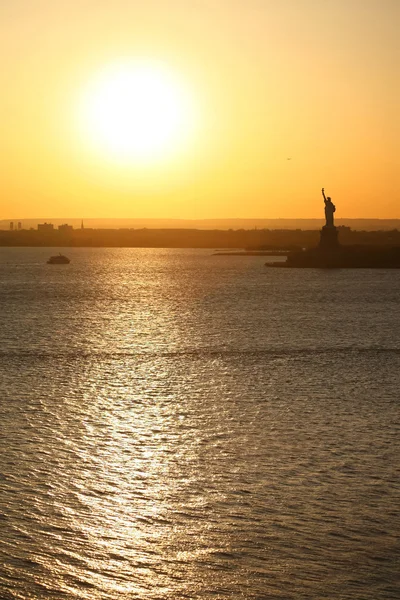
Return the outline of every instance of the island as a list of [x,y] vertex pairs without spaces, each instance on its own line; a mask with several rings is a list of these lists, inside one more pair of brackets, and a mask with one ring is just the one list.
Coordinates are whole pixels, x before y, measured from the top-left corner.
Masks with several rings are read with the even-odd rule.
[[288,253],[285,262],[274,262],[266,263],[267,267],[300,268],[400,268],[400,246],[384,246],[354,245],[341,245],[339,241],[338,230],[334,223],[334,215],[336,208],[330,197],[326,197],[324,188],[322,188],[322,194],[325,206],[325,224],[320,231],[320,237],[318,246]]

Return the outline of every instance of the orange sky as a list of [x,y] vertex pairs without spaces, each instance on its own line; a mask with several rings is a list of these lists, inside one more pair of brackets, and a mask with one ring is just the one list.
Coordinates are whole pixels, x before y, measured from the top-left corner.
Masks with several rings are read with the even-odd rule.
[[[336,217],[400,218],[399,107],[400,46],[398,40],[399,0],[148,0],[136,3],[130,0],[71,0],[62,3],[49,0],[13,0],[0,7],[0,47],[3,64],[0,74],[1,96],[1,186],[0,219],[39,217],[283,218],[324,216],[320,191],[322,185],[337,205]],[[94,76],[111,65],[133,59],[162,62],[179,80],[193,100],[197,122],[183,148],[172,148],[166,159],[147,163],[111,161],[106,151],[93,152],[78,124],[78,107],[83,93]]]

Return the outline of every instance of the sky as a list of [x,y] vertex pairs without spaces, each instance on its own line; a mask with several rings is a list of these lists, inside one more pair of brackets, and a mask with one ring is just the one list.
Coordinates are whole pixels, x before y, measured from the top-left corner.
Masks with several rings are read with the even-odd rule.
[[[171,218],[316,218],[323,217],[322,186],[336,205],[338,218],[400,218],[400,85],[399,0],[145,0],[68,0],[0,0],[1,168],[0,220],[42,217]],[[115,101],[104,110],[105,99],[124,92],[115,74],[135,63],[149,65],[168,74],[175,96],[155,83],[153,96],[145,96],[145,106],[153,106],[152,123],[160,123],[152,134],[176,124],[176,130],[158,155],[151,148],[144,159],[143,143],[149,140],[147,133],[135,154],[123,155],[111,145],[110,137],[117,132],[125,146],[133,133],[127,125],[120,133],[122,109]],[[165,109],[169,96],[178,98],[173,117],[186,116],[176,123]],[[142,117],[131,89],[126,99],[138,122]],[[104,92],[98,82],[102,78],[106,83]]]

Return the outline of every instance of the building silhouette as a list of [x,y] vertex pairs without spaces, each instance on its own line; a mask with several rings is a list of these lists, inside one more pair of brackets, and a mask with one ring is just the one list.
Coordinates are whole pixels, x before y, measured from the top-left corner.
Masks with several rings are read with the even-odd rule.
[[38,224],[37,229],[38,231],[42,233],[46,233],[54,231],[54,225],[46,222],[42,224]]
[[73,226],[68,224],[63,224],[58,226],[58,231],[63,234],[71,233],[73,230]]

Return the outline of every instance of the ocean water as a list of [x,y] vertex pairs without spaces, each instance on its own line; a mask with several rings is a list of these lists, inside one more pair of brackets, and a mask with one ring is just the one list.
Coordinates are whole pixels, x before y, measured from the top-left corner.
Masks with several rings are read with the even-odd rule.
[[53,248],[0,248],[0,600],[81,600],[280,599],[379,600],[400,598],[399,502],[400,498],[399,406],[400,390],[400,270],[293,270],[265,268],[265,257],[212,257],[212,250],[108,249],[67,249],[70,265],[46,265]]

